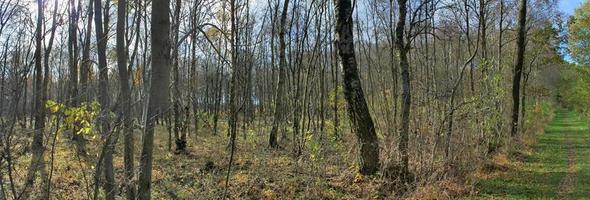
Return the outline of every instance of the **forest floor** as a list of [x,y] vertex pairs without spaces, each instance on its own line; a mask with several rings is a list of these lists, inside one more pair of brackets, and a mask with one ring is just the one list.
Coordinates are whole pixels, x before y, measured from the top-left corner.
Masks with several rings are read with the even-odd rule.
[[[256,126],[256,128],[241,130],[237,140],[236,153],[231,172],[228,195],[228,199],[342,199],[377,198],[388,195],[380,188],[381,182],[379,178],[361,176],[356,172],[354,146],[356,142],[353,137],[344,137],[337,142],[329,140],[324,144],[314,142],[316,135],[307,135],[304,141],[311,147],[299,157],[293,156],[292,138],[282,138],[279,134],[279,142],[282,146],[278,149],[268,148],[266,134],[269,128],[259,128],[264,126]],[[216,135],[212,135],[213,131],[209,128],[201,128],[197,135],[189,135],[187,151],[179,154],[174,153],[174,141],[172,141],[172,149],[168,150],[168,133],[165,127],[161,126],[156,127],[152,181],[152,199],[222,199],[227,171],[229,151],[228,146],[227,127],[224,122]],[[81,158],[76,155],[74,146],[67,136],[60,133],[53,153],[47,151],[48,168],[53,168],[51,194],[54,199],[89,199],[88,195],[93,193],[93,176],[98,155],[103,145],[100,137],[87,136],[89,142],[86,146],[89,155]],[[125,196],[123,181],[123,141],[121,137],[117,143],[114,160],[118,199]],[[19,155],[24,155],[14,161],[16,186],[19,190],[30,161],[30,154],[24,154],[26,146],[16,148]],[[141,143],[141,130],[135,130],[135,164],[137,177]],[[46,132],[55,132],[55,128],[49,128]],[[103,198],[102,188],[98,198]]]
[[509,155],[507,159],[512,161],[505,161],[505,170],[497,170],[488,174],[477,183],[480,193],[466,199],[590,199],[590,131],[586,122],[574,113],[563,110],[558,110],[554,119],[545,130],[545,133],[538,136],[537,143],[530,154]]
[[[268,125],[254,123],[250,128],[241,129],[237,139],[237,150],[230,177],[228,199],[385,199],[395,196],[378,176],[362,176],[357,173],[355,148],[356,142],[355,137],[342,137],[335,142],[330,134],[321,136],[306,132],[302,139],[308,147],[299,158],[293,155],[292,138],[284,138],[279,135],[281,148],[272,150],[267,144]],[[534,144],[528,145],[519,152],[500,154],[493,157],[494,168],[476,171],[466,183],[459,180],[444,180],[418,189],[409,199],[450,199],[462,196],[467,199],[590,199],[590,131],[586,123],[572,112],[560,109],[542,134],[533,134]],[[224,192],[228,161],[228,142],[226,122],[221,125],[218,134],[214,136],[210,126],[206,124],[195,134],[189,135],[187,152],[175,154],[172,140],[172,150],[168,150],[168,132],[164,126],[156,127],[152,183],[152,199],[221,199]],[[94,189],[92,185],[97,156],[103,146],[100,137],[86,136],[89,140],[87,150],[90,154],[84,158],[76,157],[75,148],[66,134],[60,133],[54,151],[47,150],[48,167],[53,166],[51,193],[54,199],[87,199]],[[30,161],[30,154],[25,153],[28,145],[14,147],[16,154],[23,155],[14,161],[16,189],[19,190]],[[125,193],[122,181],[123,173],[123,141],[119,138],[114,158],[118,199],[122,199]],[[141,130],[135,130],[135,156],[136,178],[141,146]],[[532,117],[533,122],[542,121],[543,126],[536,131],[541,133],[548,121]],[[55,128],[48,128],[46,132],[55,132]],[[314,137],[326,137],[323,141]]]

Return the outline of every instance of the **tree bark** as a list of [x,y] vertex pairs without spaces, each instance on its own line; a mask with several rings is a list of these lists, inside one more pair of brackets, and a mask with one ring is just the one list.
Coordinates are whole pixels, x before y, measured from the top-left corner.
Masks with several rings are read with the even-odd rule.
[[[108,26],[107,20],[105,20],[105,24],[103,24],[102,9],[102,4],[101,0],[94,0],[94,6],[95,18],[94,18],[97,43],[98,64],[99,74],[99,102],[101,106],[101,112],[99,122],[103,139],[104,138],[108,140],[105,143],[106,146],[103,160],[105,181],[103,186],[105,194],[105,198],[109,200],[115,200],[115,185],[113,163],[114,142],[116,138],[107,136],[110,132],[109,118],[108,118],[110,110],[109,107],[108,84],[108,72],[106,54],[107,41],[108,39],[106,31]],[[108,15],[108,11],[104,14]]]
[[180,0],[176,0],[175,3],[174,15],[173,42],[174,45],[172,54],[173,68],[173,97],[172,97],[174,113],[174,125],[173,127],[176,149],[177,152],[185,152],[187,143],[186,140],[186,134],[182,130],[184,125],[182,121],[182,106],[180,100],[182,96],[180,88],[179,65],[179,45],[177,44],[179,40],[180,22],[181,6],[182,2]]
[[91,69],[92,63],[90,59],[90,52],[92,25],[92,20],[94,11],[93,7],[94,5],[94,1],[89,1],[88,7],[86,31],[84,40],[84,44],[82,52],[82,58],[80,72],[80,92],[82,101],[90,101],[90,95],[87,91],[88,87],[88,83]]
[[519,128],[519,115],[520,97],[521,81],[523,72],[524,58],[524,53],[526,48],[525,44],[526,36],[526,30],[527,0],[520,0],[519,7],[518,29],[517,46],[517,55],[513,73],[513,81],[512,96],[513,104],[512,113],[511,136],[515,138],[518,134]]
[[335,0],[336,22],[335,30],[336,38],[335,43],[337,48],[338,60],[338,64],[343,68],[344,74],[344,93],[346,101],[348,105],[348,114],[352,124],[352,130],[357,137],[360,147],[360,155],[359,159],[360,173],[366,175],[373,174],[378,171],[379,165],[379,145],[373,122],[365,99],[358,73],[356,58],[354,47],[353,26],[353,22],[352,18],[353,8],[350,0]]
[[28,171],[26,177],[25,188],[22,194],[23,199],[27,199],[30,197],[30,193],[35,184],[36,173],[45,168],[45,160],[43,154],[44,150],[43,141],[45,122],[44,95],[46,88],[43,83],[42,60],[43,29],[44,15],[44,0],[38,0],[37,26],[35,36],[36,43],[34,55],[35,61],[35,87],[36,89],[34,95],[34,130],[33,140],[31,144],[32,153],[33,153]]
[[407,182],[409,173],[409,160],[408,156],[409,128],[410,117],[411,101],[411,92],[409,68],[409,64],[407,55],[409,49],[405,40],[405,32],[407,9],[407,0],[398,0],[399,18],[396,27],[396,45],[399,52],[400,60],[399,59],[400,64],[402,84],[402,93],[401,116],[400,139],[398,148],[399,148],[401,160],[401,167],[399,175],[402,181]]
[[120,89],[119,105],[120,111],[119,110],[120,119],[123,124],[124,146],[124,172],[125,176],[123,184],[124,184],[126,191],[126,198],[129,200],[135,200],[135,188],[132,183],[133,177],[133,164],[134,160],[133,156],[134,148],[134,140],[130,114],[131,112],[131,93],[129,83],[129,76],[127,68],[127,56],[125,40],[126,34],[126,22],[127,0],[118,0],[117,5],[116,45],[117,61]]
[[170,52],[171,47],[170,40],[170,25],[169,12],[170,0],[154,0],[152,3],[152,14],[151,31],[152,35],[151,39],[152,47],[152,65],[151,86],[149,98],[149,103],[147,117],[145,120],[145,128],[142,139],[143,143],[140,161],[140,168],[138,194],[139,200],[150,200],[153,153],[154,127],[156,119],[168,110],[168,100],[170,76],[170,61],[171,57]]
[[277,92],[275,100],[275,106],[274,117],[269,139],[269,145],[274,148],[278,147],[277,139],[277,135],[279,128],[280,130],[284,121],[284,104],[286,100],[285,97],[284,90],[286,78],[286,72],[285,68],[287,67],[286,54],[286,41],[285,37],[287,26],[286,22],[287,14],[288,10],[289,0],[285,0],[283,6],[280,19],[279,32],[279,77],[277,87]]
[[[68,50],[69,58],[69,97],[68,104],[71,106],[78,106],[79,102],[78,85],[78,45],[77,35],[78,23],[78,15],[79,11],[76,9],[76,5],[74,0],[70,0],[69,3],[70,3],[69,8],[70,6],[69,15],[70,19],[69,28],[68,32],[69,32]],[[85,155],[85,142],[84,138],[82,134],[78,134],[79,129],[75,128],[72,131],[72,139],[76,145],[78,155]]]

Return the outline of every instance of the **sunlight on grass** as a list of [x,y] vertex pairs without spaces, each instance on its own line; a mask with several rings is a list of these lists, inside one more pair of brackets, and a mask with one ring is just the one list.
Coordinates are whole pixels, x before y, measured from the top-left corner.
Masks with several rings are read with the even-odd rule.
[[569,133],[570,140],[575,150],[576,157],[574,190],[570,197],[573,199],[590,199],[590,192],[586,189],[590,187],[590,147],[590,132],[586,123],[574,113],[563,111],[558,111],[554,119],[545,130],[545,133],[539,136],[535,151],[531,157],[527,158],[521,162],[513,162],[508,170],[504,172],[500,172],[498,176],[493,177],[489,179],[481,179],[477,186],[480,190],[478,195],[466,199],[554,199],[556,196],[563,178],[567,172],[567,147],[565,141],[565,133]]

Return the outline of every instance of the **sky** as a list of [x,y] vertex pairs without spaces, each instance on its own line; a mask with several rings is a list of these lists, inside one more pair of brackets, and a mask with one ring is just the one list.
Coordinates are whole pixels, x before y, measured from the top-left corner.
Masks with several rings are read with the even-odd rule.
[[585,0],[562,0],[560,1],[559,2],[559,9],[563,12],[569,16],[573,14],[575,9],[581,5]]

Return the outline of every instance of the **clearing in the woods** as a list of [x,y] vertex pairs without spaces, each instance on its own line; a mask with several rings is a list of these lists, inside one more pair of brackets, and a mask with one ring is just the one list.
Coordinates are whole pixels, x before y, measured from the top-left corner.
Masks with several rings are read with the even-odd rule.
[[479,182],[480,194],[473,199],[481,198],[486,199],[492,198],[509,199],[590,199],[590,132],[586,123],[574,113],[566,110],[558,110],[554,119],[545,130],[545,134],[539,135],[537,143],[532,154],[528,156],[521,156],[521,160],[509,164],[508,169],[491,178]]

